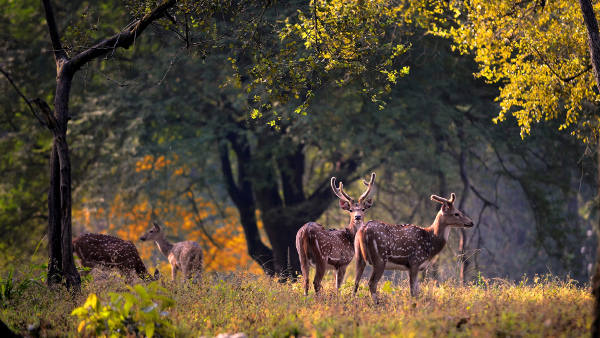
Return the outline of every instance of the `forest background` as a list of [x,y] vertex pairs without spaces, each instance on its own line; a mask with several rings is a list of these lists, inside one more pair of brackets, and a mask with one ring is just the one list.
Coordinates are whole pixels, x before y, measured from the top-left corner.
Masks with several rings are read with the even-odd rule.
[[[154,220],[166,225],[171,241],[196,240],[204,247],[207,271],[231,271],[240,265],[255,272],[283,272],[288,261],[295,268],[294,231],[308,221],[318,221],[330,229],[346,226],[349,216],[339,209],[329,184],[330,176],[336,176],[354,197],[363,190],[359,182],[373,172],[378,173],[373,207],[365,217],[393,223],[429,226],[437,211],[436,203],[429,202],[429,196],[456,193],[462,209],[474,220],[476,227],[466,232],[466,253],[460,257],[458,231],[451,233],[449,249],[443,250],[436,268],[440,279],[458,277],[462,260],[468,259],[465,279],[478,276],[519,279],[526,275],[550,273],[589,283],[595,258],[596,180],[595,147],[572,136],[579,126],[543,119],[523,139],[516,118],[509,114],[498,125],[492,121],[502,109],[494,99],[500,95],[498,85],[473,76],[479,69],[472,55],[460,55],[445,38],[429,34],[417,24],[406,23],[397,40],[409,48],[396,58],[395,68],[411,70],[388,86],[380,81],[377,98],[363,88],[367,80],[342,85],[326,77],[311,89],[310,105],[297,114],[302,99],[283,105],[262,106],[255,110],[244,84],[251,80],[239,76],[238,67],[253,63],[243,53],[242,42],[227,44],[208,51],[199,45],[183,48],[159,28],[141,37],[134,47],[90,63],[74,77],[68,135],[71,150],[74,236],[88,232],[108,233],[134,242],[148,266],[162,260],[153,243],[141,244],[137,239]],[[2,79],[0,87],[0,266],[5,267],[20,258],[29,257],[47,231],[48,166],[53,136],[39,126],[9,82]],[[0,60],[22,90],[52,103],[55,74],[43,9],[38,1],[0,1]],[[116,33],[129,22],[128,1],[86,1],[78,3],[55,3],[55,14],[67,41],[85,41],[88,32]],[[297,8],[292,6],[268,13],[268,22],[279,22]]]

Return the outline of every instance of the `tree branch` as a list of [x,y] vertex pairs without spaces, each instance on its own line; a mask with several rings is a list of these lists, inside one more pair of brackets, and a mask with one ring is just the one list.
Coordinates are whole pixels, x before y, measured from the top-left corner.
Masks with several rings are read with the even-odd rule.
[[134,42],[137,36],[139,36],[151,23],[164,15],[166,11],[175,5],[178,0],[166,0],[136,23],[127,28],[123,31],[101,42],[79,54],[69,61],[71,65],[71,72],[74,72],[81,68],[84,64],[110,51],[120,47],[121,48],[128,49]]
[[57,65],[64,62],[68,60],[68,57],[65,50],[62,47],[58,30],[53,12],[53,9],[50,0],[42,0],[44,8],[47,23],[52,44],[54,54]]
[[46,125],[36,113],[31,104],[31,100],[27,98],[24,94],[16,85],[8,72],[3,69],[4,64],[0,64],[0,72],[8,79],[11,84],[15,89],[19,95],[20,95],[30,108],[33,114],[39,122],[43,129],[47,127]]
[[42,112],[46,121],[46,126],[47,124],[48,129],[54,129],[58,127],[59,125],[50,107],[49,106],[43,99],[39,98],[34,98],[33,100],[38,106]]

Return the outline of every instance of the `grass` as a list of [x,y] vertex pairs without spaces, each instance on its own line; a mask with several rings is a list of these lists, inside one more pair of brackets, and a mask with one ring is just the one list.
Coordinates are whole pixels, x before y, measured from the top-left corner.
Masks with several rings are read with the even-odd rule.
[[[293,336],[334,337],[388,337],[483,336],[514,337],[537,336],[568,337],[587,336],[591,325],[593,300],[588,287],[578,287],[574,282],[561,280],[552,276],[535,277],[533,281],[517,284],[499,279],[488,281],[481,278],[474,284],[462,286],[450,281],[438,284],[428,279],[421,283],[421,294],[418,299],[410,299],[407,281],[394,285],[389,281],[380,283],[381,304],[373,305],[364,281],[356,299],[351,296],[352,283],[349,277],[337,295],[332,288],[332,281],[326,281],[323,295],[315,295],[313,291],[304,297],[299,283],[280,283],[268,277],[252,275],[241,270],[230,274],[206,276],[201,286],[170,282],[170,277],[163,277],[159,284],[167,289],[163,294],[176,302],[167,315],[176,328],[176,337],[215,336],[220,333],[244,332],[249,336],[287,337]],[[127,286],[118,275],[112,274],[107,278],[100,278],[84,283],[81,294],[71,295],[65,290],[50,291],[44,287],[32,287],[18,297],[7,302],[0,309],[0,317],[10,328],[23,334],[29,334],[28,327],[34,327],[41,336],[77,336],[78,318],[70,315],[73,309],[83,305],[90,293],[96,294],[102,303],[110,300],[109,292],[129,292]]]

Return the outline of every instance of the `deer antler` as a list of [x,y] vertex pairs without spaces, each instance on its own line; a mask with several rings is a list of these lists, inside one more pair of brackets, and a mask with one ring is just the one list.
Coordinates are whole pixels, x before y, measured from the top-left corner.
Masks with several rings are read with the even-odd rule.
[[366,182],[366,180],[363,180],[363,184],[367,186],[368,187],[366,191],[361,195],[359,199],[359,203],[361,203],[367,198],[370,193],[376,177],[375,173],[372,173],[370,182]]
[[335,187],[336,179],[337,178],[333,177],[331,179],[331,185],[334,192],[338,198],[347,202],[351,204],[354,204],[354,199],[352,198],[343,191],[343,184],[341,181],[338,188]]
[[438,201],[436,202],[442,203],[453,204],[455,200],[455,194],[451,192],[451,196],[450,200],[434,195],[431,196],[431,200]]

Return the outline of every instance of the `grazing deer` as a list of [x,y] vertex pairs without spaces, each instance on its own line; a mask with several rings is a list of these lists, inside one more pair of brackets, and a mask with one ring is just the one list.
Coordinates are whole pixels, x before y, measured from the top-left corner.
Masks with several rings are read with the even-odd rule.
[[194,282],[201,279],[203,266],[203,255],[201,247],[197,242],[189,241],[180,242],[173,244],[168,241],[160,225],[154,222],[152,227],[147,233],[140,237],[140,241],[147,241],[154,240],[158,246],[160,251],[170,262],[172,270],[172,278],[174,282],[178,269],[182,270],[185,280],[195,276]]
[[422,228],[411,224],[393,225],[378,221],[370,221],[358,231],[355,239],[356,263],[356,276],[353,293],[355,294],[367,262],[373,266],[373,270],[369,280],[369,287],[373,300],[378,304],[377,285],[383,274],[384,270],[396,270],[409,271],[411,296],[415,297],[419,294],[418,272],[427,268],[432,259],[444,248],[448,239],[449,233],[452,228],[468,228],[473,227],[473,222],[454,207],[455,196],[452,192],[450,200],[434,195],[430,196],[432,200],[442,203],[442,207],[432,225],[428,228]]
[[375,173],[372,173],[370,182],[362,181],[368,188],[359,198],[358,203],[354,203],[354,199],[344,192],[342,182],[339,183],[339,189],[335,187],[335,177],[331,177],[331,185],[334,192],[340,199],[339,204],[341,208],[351,213],[349,226],[342,230],[334,229],[326,230],[321,224],[313,222],[306,223],[298,232],[296,238],[296,246],[300,259],[303,281],[304,295],[307,295],[309,287],[309,263],[315,268],[316,272],[313,283],[317,294],[321,289],[321,283],[326,270],[335,270],[336,286],[337,290],[341,285],[347,268],[354,256],[354,239],[357,229],[363,225],[364,219],[364,211],[372,207],[373,202],[372,198],[367,198],[373,186],[375,179]]
[[123,240],[113,236],[102,234],[89,233],[79,236],[73,240],[73,248],[74,252],[81,261],[81,265],[91,269],[97,266],[103,266],[117,269],[130,283],[132,271],[142,280],[156,280],[160,277],[160,273],[158,269],[155,270],[154,276],[150,275],[140,257],[137,249],[133,242]]

